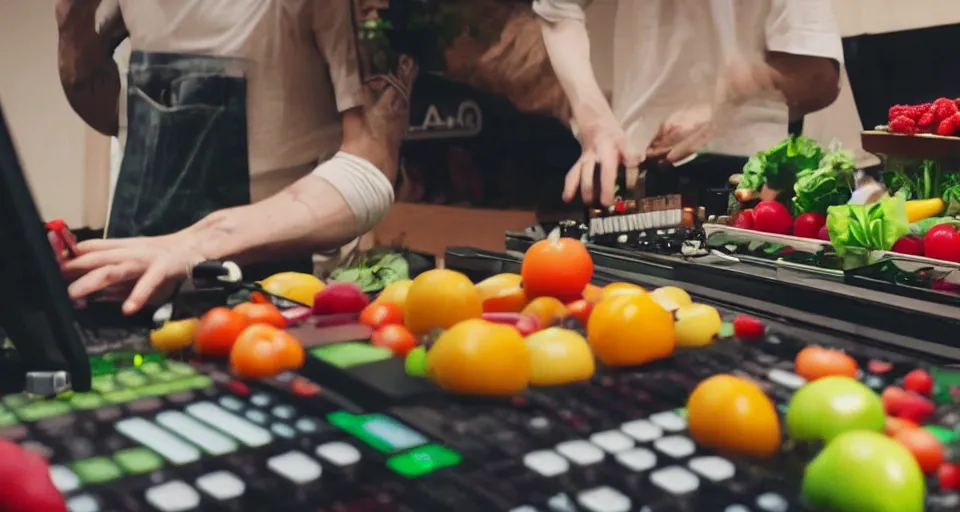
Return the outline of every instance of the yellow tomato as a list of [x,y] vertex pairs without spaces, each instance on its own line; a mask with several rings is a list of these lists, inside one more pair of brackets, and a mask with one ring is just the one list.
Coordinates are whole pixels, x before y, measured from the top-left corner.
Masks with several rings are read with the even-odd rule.
[[521,283],[523,278],[518,274],[504,273],[489,277],[476,285],[477,291],[481,299],[484,312],[498,312],[519,313],[527,304],[527,299]]
[[650,295],[653,299],[665,309],[672,312],[682,307],[692,304],[692,300],[688,293],[681,288],[671,286],[667,286],[655,289]]
[[170,352],[180,350],[188,347],[193,344],[195,335],[199,321],[198,319],[185,319],[187,320],[169,321],[165,323],[158,329],[152,330],[149,337],[152,347],[158,351],[163,352]]
[[536,386],[550,386],[582,381],[590,379],[595,371],[594,357],[585,339],[575,331],[556,327],[552,327],[537,332],[528,336],[525,340],[530,353],[531,368],[530,373],[530,384]]
[[671,356],[675,348],[676,338],[673,316],[653,301],[648,294],[627,293],[608,298],[596,305],[590,316],[587,327],[587,339],[598,360],[609,366],[626,366],[642,364]]
[[635,284],[622,282],[616,282],[604,286],[602,290],[602,298],[606,299],[622,295],[638,295],[646,294],[646,290],[640,286]]
[[546,327],[559,320],[563,320],[569,314],[565,304],[553,297],[544,296],[534,299],[522,310],[522,314],[529,315],[537,318],[541,327]]
[[452,393],[469,395],[492,396],[512,395],[524,391],[529,383],[530,369],[530,355],[525,341],[516,329],[509,325],[497,324],[478,319],[471,319],[459,323],[442,333],[427,352],[426,361],[427,374],[438,386]]
[[325,282],[313,275],[295,272],[283,272],[270,276],[259,283],[263,289],[272,294],[313,307],[315,295],[326,288]]
[[707,447],[723,452],[759,457],[769,457],[778,452],[781,442],[781,433],[779,419],[773,404],[759,386],[748,380],[730,375],[716,375],[700,383],[689,397],[687,408],[689,429],[694,440]]
[[423,273],[416,277],[408,290],[404,310],[404,322],[414,335],[424,335],[436,328],[447,329],[464,320],[480,317],[483,313],[481,299],[473,283],[464,274],[446,269],[434,269]]
[[710,306],[702,304],[692,304],[679,307],[674,314],[676,320],[675,327],[678,347],[696,347],[708,345],[713,342],[714,338],[719,332],[722,326],[722,320],[716,309]]
[[402,309],[405,305],[408,292],[413,282],[412,280],[407,279],[394,282],[386,286],[378,295],[373,303],[385,303],[397,305]]

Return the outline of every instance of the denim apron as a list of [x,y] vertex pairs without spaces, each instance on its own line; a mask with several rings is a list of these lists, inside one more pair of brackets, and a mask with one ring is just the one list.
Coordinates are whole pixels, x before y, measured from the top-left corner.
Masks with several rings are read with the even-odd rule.
[[246,106],[246,80],[241,61],[205,56],[134,51],[130,58],[127,93],[127,139],[111,207],[107,236],[111,238],[165,235],[186,228],[216,210],[247,204],[250,200]]

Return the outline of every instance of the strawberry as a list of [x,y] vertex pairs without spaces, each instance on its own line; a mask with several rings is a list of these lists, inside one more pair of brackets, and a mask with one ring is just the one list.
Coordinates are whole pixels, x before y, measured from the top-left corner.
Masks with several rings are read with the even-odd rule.
[[910,107],[907,105],[893,105],[888,111],[888,122],[893,120],[902,115],[906,115]]
[[929,373],[921,369],[917,369],[910,372],[904,377],[903,386],[906,390],[916,393],[920,395],[929,397],[933,389],[933,379]]
[[758,319],[748,315],[738,315],[734,318],[733,323],[734,333],[737,338],[746,339],[759,338],[763,336],[765,331],[765,325]]
[[888,126],[891,132],[903,134],[913,134],[917,133],[917,126],[912,118],[905,116],[900,116],[890,122]]
[[938,120],[935,112],[932,108],[922,115],[917,122],[917,126],[921,131],[928,132],[933,132],[937,128]]
[[940,98],[934,102],[934,109],[936,114],[937,120],[942,122],[960,111],[957,106],[953,101],[946,98]]

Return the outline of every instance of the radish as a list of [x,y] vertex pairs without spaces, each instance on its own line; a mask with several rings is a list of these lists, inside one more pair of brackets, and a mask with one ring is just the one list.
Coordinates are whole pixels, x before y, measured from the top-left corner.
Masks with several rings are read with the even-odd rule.
[[825,227],[826,221],[826,217],[821,214],[808,212],[798,215],[794,223],[793,230],[793,236],[808,238],[818,238],[820,230]]

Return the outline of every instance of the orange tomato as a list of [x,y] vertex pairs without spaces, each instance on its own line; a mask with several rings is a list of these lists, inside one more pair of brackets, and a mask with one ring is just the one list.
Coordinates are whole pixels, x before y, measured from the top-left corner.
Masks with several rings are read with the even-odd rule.
[[908,429],[919,428],[919,425],[910,420],[893,416],[888,416],[885,421],[885,434],[891,437],[894,437],[902,431]]
[[588,321],[593,308],[593,304],[583,299],[567,304],[567,315],[575,318],[585,327]]
[[811,382],[820,378],[831,376],[846,376],[852,378],[857,378],[858,366],[854,359],[841,351],[817,346],[807,346],[797,354],[795,361],[795,373]]
[[646,290],[638,285],[630,283],[619,282],[613,283],[607,285],[602,288],[602,298],[605,299],[622,295],[641,295],[646,293]]
[[608,366],[623,366],[638,365],[668,357],[675,351],[676,335],[673,316],[661,307],[646,294],[626,294],[605,299],[594,307],[587,324],[587,339],[599,361]]
[[938,439],[930,432],[922,428],[917,428],[911,429],[907,428],[898,432],[895,439],[908,449],[914,456],[924,474],[928,475],[932,474],[938,470],[944,459],[944,448]]
[[250,324],[256,324],[261,323],[271,325],[278,328],[286,328],[287,321],[278,308],[271,303],[267,302],[262,303],[254,302],[246,302],[233,307],[233,311],[245,316]]
[[480,317],[483,312],[481,299],[473,283],[464,274],[446,269],[434,269],[423,273],[416,277],[408,290],[404,310],[404,320],[406,325],[414,335],[422,336],[437,328],[447,329],[464,320]]
[[702,445],[724,452],[760,457],[770,457],[779,450],[781,439],[779,417],[772,402],[758,385],[748,380],[730,375],[716,375],[701,382],[690,395],[687,406],[688,423],[691,436]]
[[392,282],[384,288],[377,296],[373,303],[389,303],[397,305],[402,309],[405,305],[407,294],[413,281],[408,279]]
[[371,340],[372,345],[390,349],[396,355],[405,357],[411,350],[417,346],[417,339],[405,326],[398,324],[389,324],[381,327],[372,333]]
[[594,265],[589,253],[583,243],[578,240],[570,238],[539,240],[526,251],[521,267],[521,273],[524,290],[528,298],[546,296],[553,297],[565,302],[569,302],[582,298],[582,292],[593,276]]
[[593,284],[587,284],[584,289],[582,293],[582,299],[593,304],[600,302],[603,298],[603,288]]
[[476,288],[482,302],[484,313],[519,313],[527,304],[527,298],[521,284],[522,278],[519,274],[504,273],[492,276],[476,284]]
[[286,371],[298,369],[305,363],[305,352],[299,341],[287,332],[266,324],[256,324],[245,329],[237,339],[231,351],[229,360],[231,368],[235,374],[242,378],[261,378],[270,377]]
[[515,328],[508,325],[493,323],[478,319],[471,319],[459,323],[439,336],[427,353],[426,362],[428,376],[439,386],[449,392],[468,395],[493,396],[511,395],[526,390],[530,375],[530,355],[524,339]]
[[538,319],[541,327],[546,327],[554,323],[555,321],[564,319],[567,315],[567,308],[560,300],[553,297],[544,296],[533,299],[521,312],[521,314],[533,316]]
[[400,306],[390,303],[371,303],[362,310],[359,317],[359,323],[376,330],[389,325],[403,324],[403,311]]
[[250,325],[248,320],[242,313],[223,307],[216,307],[207,312],[200,320],[195,333],[195,348],[198,354],[206,356],[223,357],[227,356],[240,334]]

